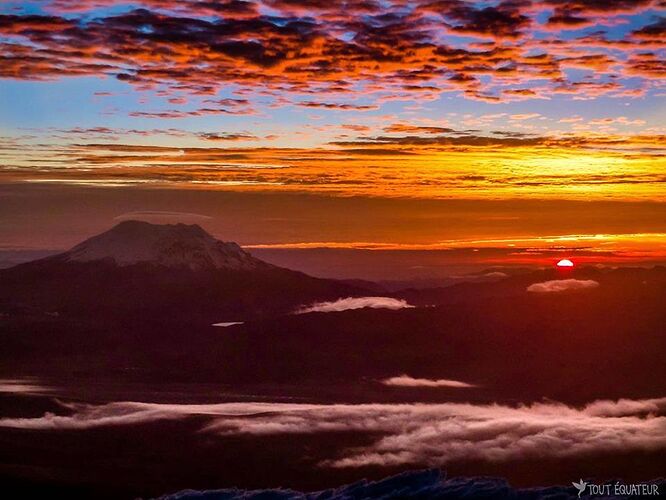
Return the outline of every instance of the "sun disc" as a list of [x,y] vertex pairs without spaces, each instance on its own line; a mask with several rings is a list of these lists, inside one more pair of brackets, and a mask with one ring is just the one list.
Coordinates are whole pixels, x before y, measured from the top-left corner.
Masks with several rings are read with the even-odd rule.
[[574,263],[571,260],[567,259],[561,259],[557,264],[558,267],[574,267]]

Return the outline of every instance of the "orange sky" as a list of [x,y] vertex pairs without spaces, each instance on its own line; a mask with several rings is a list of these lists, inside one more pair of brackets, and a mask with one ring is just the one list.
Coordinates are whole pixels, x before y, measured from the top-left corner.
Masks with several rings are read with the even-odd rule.
[[665,201],[666,162],[664,135],[606,135],[563,137],[530,136],[515,138],[468,134],[454,137],[438,137],[390,136],[345,142],[323,148],[219,148],[109,144],[44,146],[29,153],[17,146],[17,151],[7,151],[4,156],[16,166],[0,174],[7,181],[80,185],[166,187],[192,189],[306,192],[339,196],[377,196],[388,197],[492,199],[520,198],[606,200],[642,200]]
[[190,221],[201,223],[223,239],[234,240],[258,250],[327,248],[381,251],[434,251],[458,263],[466,259],[480,265],[546,263],[563,252],[573,252],[583,261],[593,263],[658,262],[665,259],[666,208],[666,31],[661,0],[624,0],[617,2],[503,0],[434,2],[430,0],[367,2],[286,0],[210,3],[193,0],[86,1],[12,2],[0,9],[0,248],[64,248],[129,216],[165,222]]

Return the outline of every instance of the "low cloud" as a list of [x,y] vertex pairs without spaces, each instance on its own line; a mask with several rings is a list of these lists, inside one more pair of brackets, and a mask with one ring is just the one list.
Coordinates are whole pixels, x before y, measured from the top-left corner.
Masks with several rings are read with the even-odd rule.
[[336,312],[366,308],[399,310],[397,309],[414,308],[415,306],[408,304],[405,300],[386,297],[347,297],[349,298],[339,299],[335,301],[321,302],[317,303],[298,309],[294,314],[302,314],[314,312]]
[[621,452],[653,451],[666,449],[666,398],[640,400],[596,401],[579,408],[553,402],[514,406],[491,404],[451,403],[435,404],[338,404],[322,405],[277,403],[167,404],[120,402],[101,405],[69,404],[62,406],[71,413],[64,415],[47,414],[38,418],[0,418],[0,427],[39,430],[67,429],[72,430],[109,426],[128,425],[164,420],[184,419],[193,416],[209,417],[201,431],[222,436],[254,436],[311,434],[327,432],[352,432],[375,433],[381,436],[366,446],[347,449],[320,464],[329,467],[393,466],[408,464],[439,466],[462,460],[504,461],[587,456]]
[[114,217],[114,220],[122,221],[127,220],[141,220],[158,223],[180,222],[187,223],[201,223],[212,219],[212,217],[200,214],[183,212],[169,211],[137,211],[125,213]]
[[506,273],[498,271],[493,271],[495,272],[490,272],[483,274],[483,277],[488,278],[497,279],[501,279],[509,277],[510,276]]
[[537,293],[545,293],[562,292],[572,290],[576,290],[596,288],[600,285],[597,281],[591,280],[564,279],[566,280],[552,280],[533,284],[528,286],[527,291]]
[[409,387],[431,387],[468,388],[478,387],[474,385],[456,380],[438,379],[414,378],[404,374],[399,376],[389,378],[381,380],[382,384],[390,386]]
[[9,428],[39,430],[81,430],[93,428],[139,424],[167,420],[177,420],[195,416],[249,416],[254,414],[273,411],[276,407],[283,411],[289,411],[308,408],[308,405],[298,405],[263,403],[186,404],[168,404],[133,402],[116,402],[100,405],[58,402],[64,411],[70,413],[65,415],[55,414],[47,411],[42,417],[32,418],[0,418],[0,428]]
[[338,103],[318,102],[309,101],[305,102],[299,102],[295,104],[302,107],[313,108],[318,108],[338,110],[367,111],[379,109],[377,105],[361,105],[346,103]]
[[17,379],[0,379],[0,393],[19,394],[44,394],[52,391],[50,388],[40,385],[38,379],[30,378],[21,378]]

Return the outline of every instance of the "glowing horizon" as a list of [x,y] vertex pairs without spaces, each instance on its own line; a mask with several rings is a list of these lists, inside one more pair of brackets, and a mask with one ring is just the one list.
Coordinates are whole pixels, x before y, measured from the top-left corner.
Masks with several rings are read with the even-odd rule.
[[[382,217],[400,217],[404,199],[413,204],[408,217],[433,218],[431,202],[478,202],[477,207],[460,211],[438,231],[419,225],[418,232],[405,223],[373,235],[374,214],[356,210],[359,224],[345,234],[328,224],[328,232],[303,228],[292,212],[291,226],[275,237],[267,223],[263,233],[243,233],[241,219],[232,224],[240,234],[230,236],[248,245],[305,248],[321,244],[348,246],[442,248],[447,241],[581,236],[597,256],[611,248],[620,259],[659,259],[666,255],[663,246],[666,169],[666,50],[663,1],[625,0],[614,2],[499,0],[441,2],[426,0],[351,3],[346,1],[260,0],[212,4],[195,0],[86,1],[46,0],[7,3],[0,6],[0,185],[11,197],[46,192],[62,201],[71,193],[119,191],[136,201],[113,212],[100,208],[108,219],[133,210],[156,210],[160,193],[172,192],[168,209],[225,217],[214,201],[192,202],[197,193],[234,200],[237,193],[276,212],[291,210],[291,200],[302,200],[303,211],[317,210],[320,218],[333,221],[346,200],[363,199],[366,207],[382,199]],[[580,223],[557,221],[557,210],[551,207],[541,227],[539,202],[560,202],[567,217],[579,219],[586,209],[569,210],[570,202],[586,202],[599,215]],[[43,237],[14,225],[5,227],[7,245],[23,245]],[[72,221],[64,217],[53,223],[41,246],[59,246],[58,228]],[[617,212],[611,202],[634,214],[639,227],[616,223]],[[81,235],[96,224],[78,214]],[[477,210],[488,221],[497,216],[497,223],[476,227]],[[321,199],[331,199],[327,213],[316,207]],[[517,211],[523,200],[533,200],[535,205]],[[612,235],[609,240],[584,237],[593,234]],[[517,222],[508,225],[505,212]]]

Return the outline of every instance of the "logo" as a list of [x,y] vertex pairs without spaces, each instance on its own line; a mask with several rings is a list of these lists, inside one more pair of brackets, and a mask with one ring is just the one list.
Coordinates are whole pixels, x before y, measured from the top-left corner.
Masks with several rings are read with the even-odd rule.
[[587,482],[581,479],[579,482],[572,482],[573,487],[578,491],[578,498],[587,491],[587,496],[598,496],[602,497],[613,496],[659,496],[659,488],[658,484],[646,483],[624,484],[619,482],[615,483],[596,484]]
[[586,490],[587,483],[581,479],[579,483],[573,482],[572,481],[572,485],[578,490],[578,497],[580,498],[582,493]]

